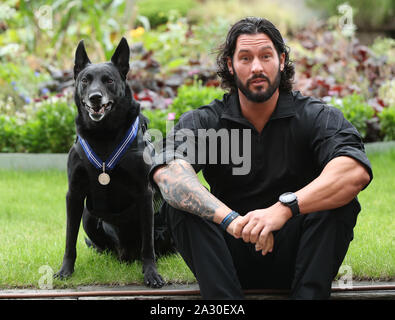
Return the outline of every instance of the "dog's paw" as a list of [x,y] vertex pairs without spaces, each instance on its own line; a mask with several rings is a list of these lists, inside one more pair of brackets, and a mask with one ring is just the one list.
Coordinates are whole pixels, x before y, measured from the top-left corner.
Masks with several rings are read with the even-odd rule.
[[60,270],[56,273],[53,276],[53,278],[61,280],[64,280],[72,276],[73,271],[71,271],[60,269],[62,270]]
[[160,288],[164,286],[165,284],[165,282],[160,274],[155,270],[150,270],[148,273],[147,270],[144,274],[144,282],[146,286],[153,288]]

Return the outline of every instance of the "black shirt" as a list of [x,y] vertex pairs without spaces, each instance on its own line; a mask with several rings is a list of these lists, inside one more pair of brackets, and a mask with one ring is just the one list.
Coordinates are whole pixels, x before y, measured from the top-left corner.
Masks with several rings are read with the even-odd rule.
[[[321,100],[303,96],[298,92],[286,93],[280,92],[276,108],[261,133],[241,114],[238,94],[225,94],[222,100],[215,100],[210,104],[185,113],[164,142],[152,165],[150,177],[157,166],[167,163],[176,158],[181,158],[191,163],[196,172],[203,169],[203,174],[210,187],[210,192],[231,208],[243,215],[252,210],[265,208],[277,202],[280,195],[285,192],[294,192],[304,187],[318,176],[329,161],[339,156],[349,156],[361,162],[367,169],[371,178],[373,177],[370,163],[365,153],[360,134],[343,116],[340,110],[324,104]],[[356,213],[361,209],[355,198],[350,204]]]

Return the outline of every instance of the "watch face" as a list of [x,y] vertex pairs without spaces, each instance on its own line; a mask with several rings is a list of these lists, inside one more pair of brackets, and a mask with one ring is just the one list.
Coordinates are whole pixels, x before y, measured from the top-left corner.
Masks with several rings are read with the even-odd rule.
[[296,200],[296,195],[294,193],[288,192],[290,193],[285,193],[281,195],[279,200],[283,203],[290,203]]

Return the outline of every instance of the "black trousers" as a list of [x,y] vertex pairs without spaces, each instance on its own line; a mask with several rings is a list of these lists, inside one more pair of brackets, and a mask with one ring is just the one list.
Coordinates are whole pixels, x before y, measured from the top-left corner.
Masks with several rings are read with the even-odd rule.
[[331,284],[339,269],[346,254],[350,242],[353,238],[353,229],[355,225],[358,212],[354,212],[349,205],[336,210],[319,212],[298,216],[287,221],[283,228],[273,233],[274,237],[274,247],[272,252],[263,257],[261,252],[256,252],[254,244],[246,243],[241,239],[235,239],[216,224],[192,214],[177,210],[165,203],[162,208],[165,212],[168,226],[178,251],[197,279],[203,299],[244,299],[243,289],[290,289],[290,299],[329,299],[331,291]]

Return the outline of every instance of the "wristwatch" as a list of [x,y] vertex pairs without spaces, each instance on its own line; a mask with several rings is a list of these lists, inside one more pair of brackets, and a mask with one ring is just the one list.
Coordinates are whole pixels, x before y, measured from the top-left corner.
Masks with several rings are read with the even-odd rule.
[[297,197],[294,193],[290,192],[287,192],[280,195],[279,200],[282,204],[290,208],[292,212],[292,217],[294,217],[300,214],[298,202]]

